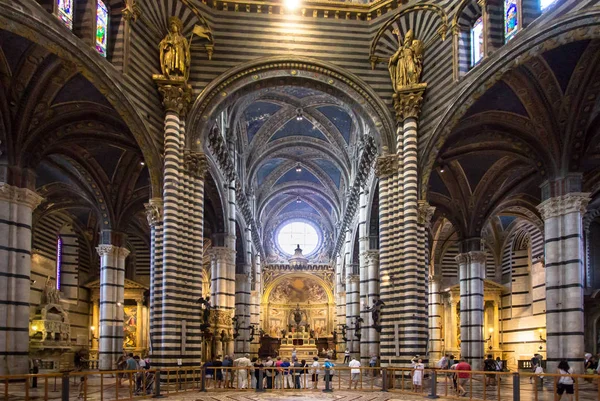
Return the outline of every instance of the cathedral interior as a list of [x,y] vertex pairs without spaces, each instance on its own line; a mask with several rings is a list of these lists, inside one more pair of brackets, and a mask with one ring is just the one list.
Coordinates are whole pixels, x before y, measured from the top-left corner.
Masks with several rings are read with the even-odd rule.
[[0,375],[28,373],[31,358],[40,359],[43,372],[55,371],[77,351],[101,370],[113,370],[122,351],[150,357],[155,367],[198,366],[217,355],[288,356],[294,346],[306,358],[347,350],[365,365],[374,354],[381,366],[407,366],[416,354],[433,364],[444,354],[462,355],[477,369],[489,352],[513,369],[539,352],[550,365],[566,358],[580,372],[585,352],[600,353],[600,2],[596,0],[289,0],[0,0],[0,371]]

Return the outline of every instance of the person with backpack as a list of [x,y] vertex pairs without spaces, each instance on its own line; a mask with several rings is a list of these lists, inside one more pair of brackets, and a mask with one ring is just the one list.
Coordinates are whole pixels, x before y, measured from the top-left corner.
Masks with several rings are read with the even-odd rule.
[[331,386],[332,380],[333,382],[334,368],[335,364],[328,359],[330,358],[326,358],[324,361],[325,374],[328,374],[328,378]]
[[[484,371],[493,372],[497,371],[496,370],[496,362],[493,358],[493,354],[488,354],[487,357],[484,362]],[[485,377],[486,377],[485,382],[486,385],[495,385],[496,383],[496,378],[495,374],[486,374]]]

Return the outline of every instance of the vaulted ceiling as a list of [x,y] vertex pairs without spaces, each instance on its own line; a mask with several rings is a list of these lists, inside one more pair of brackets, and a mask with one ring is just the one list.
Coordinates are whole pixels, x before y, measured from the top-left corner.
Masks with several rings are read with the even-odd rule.
[[[268,252],[272,256],[278,252],[272,241],[272,234],[282,222],[292,219],[302,219],[310,221],[320,228],[324,237],[332,237],[336,224],[344,209],[344,195],[353,173],[354,157],[358,149],[359,119],[349,107],[332,96],[308,87],[281,86],[254,94],[239,101],[235,108],[235,126],[246,173],[246,187],[256,196],[257,216],[264,229]],[[323,251],[330,244],[324,244]]]

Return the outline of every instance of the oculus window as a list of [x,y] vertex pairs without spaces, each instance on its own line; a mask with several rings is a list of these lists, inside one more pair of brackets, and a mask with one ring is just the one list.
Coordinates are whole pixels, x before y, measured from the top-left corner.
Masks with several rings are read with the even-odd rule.
[[294,221],[283,225],[277,235],[277,243],[280,249],[287,254],[294,255],[294,251],[298,245],[303,251],[303,255],[308,255],[315,251],[319,244],[319,235],[314,227],[309,223],[302,221]]
[[557,0],[540,0],[540,5],[541,11],[545,11],[546,9],[555,3],[556,3]]

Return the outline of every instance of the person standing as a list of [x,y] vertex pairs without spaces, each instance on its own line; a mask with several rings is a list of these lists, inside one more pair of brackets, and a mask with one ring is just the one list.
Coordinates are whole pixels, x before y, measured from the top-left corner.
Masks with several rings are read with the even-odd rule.
[[221,360],[221,356],[219,355],[214,359],[212,363],[215,368],[214,371],[215,388],[221,388],[221,387],[223,383],[223,372],[221,368],[223,366],[223,362]]
[[208,388],[210,387],[211,381],[213,379],[215,370],[213,367],[214,365],[213,361],[209,360],[204,363],[204,369],[205,373],[206,383],[205,387]]
[[561,401],[562,395],[566,392],[568,401],[572,401],[573,399],[574,390],[573,383],[573,379],[570,375],[574,372],[566,360],[562,360],[558,366],[557,373],[563,375],[559,378],[557,386],[558,401]]
[[277,356],[275,364],[276,369],[275,370],[275,389],[283,389],[283,374],[281,366],[283,362],[281,357]]
[[465,389],[466,384],[470,377],[470,373],[464,373],[470,371],[471,371],[471,366],[467,363],[465,359],[460,359],[460,362],[454,367],[457,372],[457,393],[459,396],[463,396],[467,393]]
[[373,378],[376,376],[376,371],[375,369],[377,365],[377,357],[376,355],[372,355],[369,361],[369,366],[371,369],[371,374]]
[[234,360],[234,364],[237,368],[238,384],[238,389],[248,389],[248,373],[252,366],[252,364],[249,358],[249,354],[245,354],[244,356]]
[[412,376],[413,374],[413,390],[416,392],[422,392],[422,384],[424,369],[424,365],[421,358],[416,359],[416,357],[411,360],[411,362],[413,369]]
[[[496,363],[494,359],[492,354],[487,354],[487,358],[484,362],[484,371],[493,372],[497,371],[496,370]],[[489,373],[485,375],[485,384],[488,385],[495,385],[496,382],[494,374],[489,374]]]
[[259,388],[259,381],[261,378],[260,372],[263,371],[264,364],[263,364],[261,359],[256,357],[256,361],[254,363],[254,384],[256,389],[258,390]]
[[[351,373],[350,381],[348,389],[351,389],[353,381],[354,383],[354,389],[357,389],[357,385],[360,377],[361,368],[361,363],[354,358],[353,357],[348,366],[351,368],[350,374]],[[361,387],[362,389],[362,384]]]
[[292,361],[295,361],[297,358],[297,351],[295,347],[293,347],[291,354]]
[[325,358],[324,363],[325,375],[329,375],[326,379],[324,375],[325,380],[329,379],[330,384],[330,386],[333,380],[334,370],[335,364],[328,359],[330,358]]
[[318,361],[318,357],[315,356],[313,359],[313,363],[311,365],[312,381],[313,385],[313,389],[317,389],[318,385],[318,377],[320,373],[320,364]]
[[294,388],[296,389],[300,389],[301,387],[301,383],[300,381],[303,368],[303,364],[296,359],[294,359],[292,364],[293,370],[292,375],[293,373],[294,383]]
[[444,370],[448,369],[449,365],[449,358],[448,354],[446,354],[437,362],[436,367],[439,369]]
[[282,370],[282,375],[283,383],[282,388],[286,388],[290,389],[295,387],[294,386],[292,380],[292,376],[289,368],[291,366],[290,362],[288,358],[284,358],[280,366]]
[[308,365],[307,363],[304,359],[300,362],[302,366],[301,374],[302,372],[301,379],[301,388],[308,388],[308,382],[307,384],[308,376]]
[[350,353],[349,349],[346,349],[344,352],[344,360],[343,362],[344,364],[349,362],[350,358]]
[[225,355],[222,363],[223,371],[224,384],[224,388],[233,388],[233,372],[232,368],[233,366],[233,362],[229,355]]
[[273,380],[274,372],[273,368],[275,364],[271,357],[269,357],[271,356],[267,357],[267,360],[264,365],[266,376],[265,374],[266,378],[267,389],[272,389],[273,387]]
[[[534,374],[537,367],[540,363],[537,352],[531,359],[530,361],[531,363],[531,370]],[[531,384],[533,377],[534,376],[530,376],[529,380]]]

